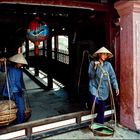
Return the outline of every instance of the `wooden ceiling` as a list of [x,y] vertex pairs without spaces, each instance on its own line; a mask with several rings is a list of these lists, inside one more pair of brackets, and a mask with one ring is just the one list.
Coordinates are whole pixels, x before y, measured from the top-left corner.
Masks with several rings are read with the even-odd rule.
[[56,26],[70,26],[79,20],[89,17],[91,17],[95,15],[96,14],[102,14],[105,12],[110,12],[112,5],[118,0],[108,0],[108,3],[101,3],[101,0],[49,0],[7,0],[3,1],[1,0],[0,3],[0,29],[1,33],[0,36],[1,40],[0,43],[1,49],[11,46],[12,47],[17,47],[25,38],[26,34],[26,30],[29,23],[35,16],[39,16],[49,24],[52,28]]

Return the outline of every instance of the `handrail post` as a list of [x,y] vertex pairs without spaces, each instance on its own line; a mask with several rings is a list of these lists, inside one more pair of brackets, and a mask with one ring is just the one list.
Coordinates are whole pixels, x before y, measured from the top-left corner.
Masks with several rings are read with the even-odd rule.
[[76,123],[79,124],[81,123],[81,115],[78,115],[76,118]]
[[32,132],[32,128],[31,127],[27,127],[25,130],[25,132],[28,140],[29,139],[30,140],[31,138]]

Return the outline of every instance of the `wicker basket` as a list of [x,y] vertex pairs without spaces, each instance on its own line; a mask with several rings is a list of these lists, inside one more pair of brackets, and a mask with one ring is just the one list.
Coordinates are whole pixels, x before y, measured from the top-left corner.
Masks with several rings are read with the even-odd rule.
[[13,118],[13,116],[6,120],[6,119],[2,121],[0,121],[0,126],[6,126],[10,124],[16,120],[16,114]]
[[114,131],[113,127],[107,126],[103,124],[95,123],[94,123],[89,126],[89,127],[95,136],[104,136],[102,137],[107,136],[113,136],[114,135]]
[[14,121],[15,121],[16,117],[17,110],[15,102],[11,100],[1,100],[0,103],[0,126],[3,126],[8,125]]

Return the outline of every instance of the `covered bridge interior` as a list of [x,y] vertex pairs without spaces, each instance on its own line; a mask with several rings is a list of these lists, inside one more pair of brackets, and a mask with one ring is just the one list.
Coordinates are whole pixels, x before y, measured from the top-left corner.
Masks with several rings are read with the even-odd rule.
[[[77,110],[76,110],[74,105],[72,112],[80,111],[85,109],[85,104],[88,93],[88,67],[89,61],[93,59],[91,54],[102,46],[105,46],[109,49],[114,53],[115,51],[113,41],[119,29],[119,27],[115,24],[119,16],[113,6],[116,0],[107,0],[102,1],[96,0],[92,1],[88,0],[67,1],[63,0],[57,1],[39,1],[32,0],[30,3],[20,0],[22,1],[12,1],[0,2],[0,32],[1,30],[0,39],[0,55],[7,57],[11,56],[16,53],[21,52],[25,55],[29,65],[25,69],[25,76],[27,87],[27,92],[30,93],[30,104],[32,105],[33,97],[37,97],[42,96],[41,94],[49,95],[53,94],[51,92],[55,90],[54,81],[58,88],[59,86],[58,95],[62,96],[62,93],[66,92],[71,101],[78,103]],[[29,27],[29,23],[36,18],[38,17],[48,25],[49,30],[49,34],[47,39],[41,42],[36,51],[36,45],[28,40],[27,36],[27,30]],[[51,103],[54,99],[49,97],[48,101],[44,102],[44,106],[48,106],[47,102]],[[47,78],[47,82],[41,82],[44,81],[40,78],[40,73]],[[115,56],[111,61],[115,68]],[[65,111],[59,110],[60,114],[70,113]],[[30,88],[30,84],[27,84],[28,82],[31,83],[32,90]],[[56,107],[61,104],[57,103]],[[48,116],[46,117],[52,117],[53,115]],[[58,98],[55,102],[59,101]],[[37,50],[38,54],[35,54]],[[37,86],[39,85],[41,89]],[[34,91],[34,95],[31,95],[33,93]],[[59,113],[54,115],[59,115]],[[65,100],[61,100],[62,102]],[[38,85],[34,84],[37,83]]]

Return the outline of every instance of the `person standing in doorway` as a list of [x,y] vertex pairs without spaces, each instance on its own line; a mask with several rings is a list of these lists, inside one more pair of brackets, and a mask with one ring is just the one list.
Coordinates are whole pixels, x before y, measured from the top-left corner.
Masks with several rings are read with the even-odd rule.
[[24,94],[25,86],[23,78],[23,69],[22,69],[24,65],[27,65],[27,62],[23,55],[20,53],[13,56],[6,60],[6,58],[1,58],[0,61],[1,65],[1,70],[6,72],[6,81],[4,86],[3,95],[5,99],[10,99],[15,101],[18,110],[17,113],[16,124],[19,124],[24,122],[25,120],[25,111]]
[[89,90],[91,97],[92,103],[96,102],[95,103],[95,108],[97,111],[97,116],[95,120],[95,122],[99,123],[104,124],[104,115],[106,103],[107,98],[108,100],[110,90],[109,83],[112,85],[115,90],[117,97],[119,94],[119,89],[115,73],[113,68],[110,62],[106,61],[108,59],[112,57],[113,57],[113,55],[109,50],[104,47],[101,47],[100,49],[96,51],[93,55],[94,59],[96,56],[97,60],[98,61],[92,61],[90,62],[88,71],[89,77]]

